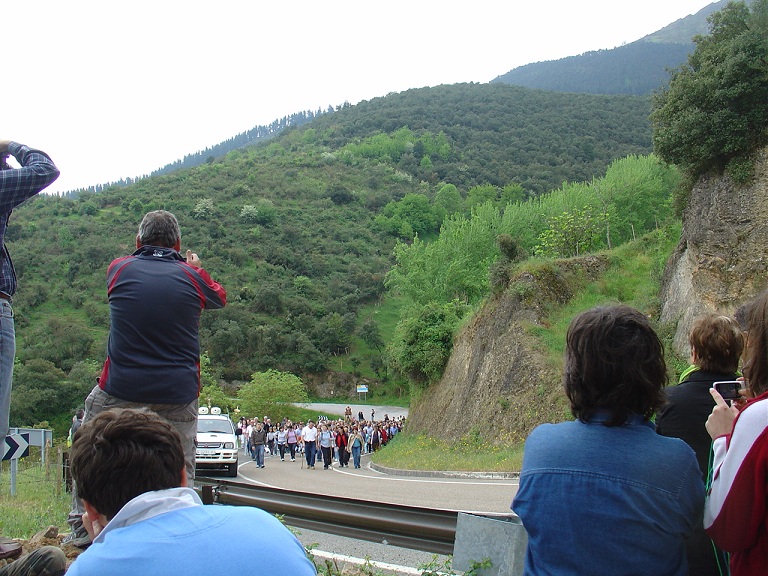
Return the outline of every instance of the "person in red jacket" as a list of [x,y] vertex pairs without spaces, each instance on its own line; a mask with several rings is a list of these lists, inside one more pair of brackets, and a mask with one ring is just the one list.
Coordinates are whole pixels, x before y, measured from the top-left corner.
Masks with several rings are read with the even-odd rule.
[[747,333],[747,348],[744,365],[747,400],[742,407],[729,406],[715,389],[709,390],[716,404],[705,426],[713,440],[714,457],[712,482],[706,504],[704,518],[705,529],[717,546],[730,553],[731,576],[765,575],[768,571],[768,292],[763,292],[752,305]]
[[348,440],[349,436],[348,429],[340,424],[336,426],[335,439],[335,443],[337,448],[339,465],[341,467],[348,466],[350,455],[348,448]]

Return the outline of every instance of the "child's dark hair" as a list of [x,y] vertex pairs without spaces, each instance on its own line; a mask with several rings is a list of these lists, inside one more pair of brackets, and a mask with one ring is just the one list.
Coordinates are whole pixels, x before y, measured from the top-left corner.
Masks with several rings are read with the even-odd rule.
[[113,409],[101,413],[81,426],[73,442],[70,454],[70,464],[72,475],[77,484],[78,495],[92,506],[109,520],[130,500],[146,492],[178,487],[184,474],[185,462],[181,438],[173,426],[155,413],[145,409]]

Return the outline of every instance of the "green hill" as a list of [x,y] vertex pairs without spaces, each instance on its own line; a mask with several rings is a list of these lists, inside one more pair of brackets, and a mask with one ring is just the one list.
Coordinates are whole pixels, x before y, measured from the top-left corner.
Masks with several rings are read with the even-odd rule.
[[530,88],[566,92],[579,92],[595,94],[632,94],[637,95],[650,94],[659,89],[669,81],[669,70],[677,67],[686,62],[687,57],[694,49],[693,37],[708,32],[707,18],[713,13],[724,8],[729,0],[720,0],[703,8],[696,13],[680,19],[659,30],[636,41],[616,48],[589,52],[552,61],[530,63],[516,68],[496,78],[493,82],[522,86]]
[[[103,361],[108,322],[104,275],[110,260],[131,252],[138,222],[146,211],[161,208],[175,212],[182,226],[182,246],[199,252],[204,267],[227,288],[230,303],[224,310],[203,314],[201,342],[210,357],[213,374],[229,382],[246,381],[254,371],[273,368],[305,375],[329,370],[337,356],[348,356],[355,366],[355,339],[364,325],[357,312],[380,301],[384,292],[384,277],[393,263],[393,249],[398,238],[410,239],[416,230],[424,237],[434,236],[449,213],[467,213],[479,199],[498,202],[535,196],[569,181],[589,180],[604,173],[614,158],[650,152],[649,101],[642,97],[557,94],[501,85],[465,84],[407,91],[347,107],[286,132],[264,144],[243,148],[199,167],[148,178],[126,187],[112,187],[74,199],[40,196],[14,212],[7,238],[20,276],[16,301],[18,354],[12,421],[26,425],[66,413],[82,402]],[[444,203],[446,184],[455,186],[455,206]]]
[[627,155],[650,153],[649,101],[644,97],[554,93],[498,84],[459,84],[411,90],[363,102],[335,113],[317,118],[311,125],[322,137],[322,143],[333,149],[380,132],[389,133],[405,126],[417,132],[445,133],[451,146],[451,154],[445,159],[432,157],[429,168],[419,166],[424,158],[417,148],[403,154],[397,164],[399,168],[428,183],[449,182],[463,189],[487,183],[500,187],[513,182],[520,185],[532,196],[560,186],[564,181],[583,181],[603,173],[613,159]]

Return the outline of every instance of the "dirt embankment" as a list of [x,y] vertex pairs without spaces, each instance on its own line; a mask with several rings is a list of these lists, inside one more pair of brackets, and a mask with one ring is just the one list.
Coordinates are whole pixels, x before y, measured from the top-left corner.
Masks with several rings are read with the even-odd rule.
[[[64,535],[60,534],[58,528],[54,526],[50,526],[39,532],[28,540],[20,539],[14,540],[22,545],[22,552],[20,557],[24,556],[44,546],[56,546],[61,548],[67,559],[67,568],[84,550],[71,544],[63,544]],[[11,558],[7,559],[0,559],[0,567],[3,567],[13,562],[17,558]]]
[[441,381],[431,386],[411,405],[408,428],[410,432],[422,432],[445,439],[456,440],[475,434],[486,441],[505,443],[521,441],[540,422],[561,420],[568,411],[560,386],[560,367],[544,356],[538,342],[526,328],[532,325],[544,326],[547,309],[553,305],[562,305],[572,297],[577,286],[585,280],[595,279],[607,269],[608,261],[601,257],[589,256],[530,268],[510,282],[510,288],[500,295],[494,296],[457,336],[451,356]]

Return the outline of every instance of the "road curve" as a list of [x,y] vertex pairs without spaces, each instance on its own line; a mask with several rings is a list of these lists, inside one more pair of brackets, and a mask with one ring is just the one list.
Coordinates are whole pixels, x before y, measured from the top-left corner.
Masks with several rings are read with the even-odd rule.
[[309,491],[320,494],[397,504],[483,513],[508,513],[510,504],[518,486],[517,479],[452,478],[390,474],[379,472],[369,467],[370,457],[364,454],[361,469],[347,467],[341,468],[335,462],[329,470],[323,470],[322,463],[317,464],[315,469],[309,469],[298,454],[296,461],[292,462],[287,458],[282,462],[278,456],[265,458],[265,468],[259,469],[255,463],[240,453],[239,480],[265,486],[290,490]]

